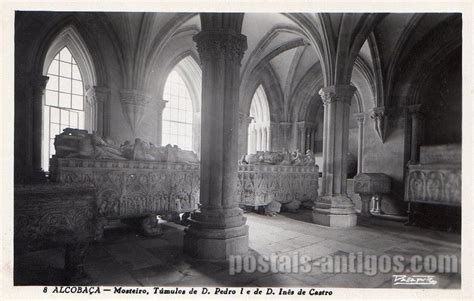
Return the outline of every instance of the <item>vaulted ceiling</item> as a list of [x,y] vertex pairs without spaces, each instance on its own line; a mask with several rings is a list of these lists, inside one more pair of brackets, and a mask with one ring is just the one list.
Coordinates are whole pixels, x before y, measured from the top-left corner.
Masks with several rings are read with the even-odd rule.
[[[353,60],[360,73],[365,75],[374,92],[374,104],[383,105],[387,96],[391,92],[400,63],[406,60],[421,41],[447,19],[452,18],[456,14],[442,13],[421,14],[403,13],[377,14],[344,14],[338,13],[306,14],[246,13],[243,20],[242,33],[247,36],[248,48],[243,58],[241,73],[244,82],[257,69],[271,70],[283,97],[283,102],[288,104],[298,85],[315,64],[321,65],[319,69],[325,85],[343,83],[357,74],[352,71]],[[68,13],[64,12],[52,14],[48,12],[22,12],[16,16],[16,30],[27,36],[39,30],[47,31],[67,19],[74,19],[82,34],[97,33],[99,53],[104,35],[113,45],[113,53],[103,52],[101,57],[115,55],[122,73],[124,88],[135,89],[147,89],[147,79],[152,72],[159,73],[155,66],[165,60],[164,54],[169,55],[172,43],[182,43],[173,50],[192,53],[198,59],[192,36],[200,31],[200,19],[197,13],[108,12],[100,13]]]

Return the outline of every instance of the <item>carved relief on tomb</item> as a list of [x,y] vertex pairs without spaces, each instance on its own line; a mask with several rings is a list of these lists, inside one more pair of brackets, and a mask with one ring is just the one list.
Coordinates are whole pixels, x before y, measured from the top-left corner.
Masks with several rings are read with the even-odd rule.
[[81,159],[53,158],[54,164],[53,180],[63,183],[92,183],[96,189],[97,203],[100,215],[109,218],[119,218],[144,216],[152,214],[163,214],[169,212],[185,212],[197,209],[199,201],[199,165],[194,164],[127,161],[100,161]]
[[407,197],[406,199],[415,202],[435,203],[460,206],[461,202],[461,170],[450,167],[438,167],[434,169],[420,165],[409,166],[409,173],[407,179],[408,186],[406,191]]
[[238,175],[238,192],[240,199],[240,204],[248,206],[267,206],[274,202],[279,203],[284,206],[293,202],[292,206],[296,202],[315,201],[318,195],[318,169],[317,165],[307,166],[259,165],[252,165],[240,165]]
[[[15,246],[21,248],[36,249],[53,244],[63,244],[74,243],[93,238],[95,230],[96,207],[94,202],[93,191],[90,187],[85,189],[63,185],[50,185],[45,186],[15,187],[15,203],[14,232]],[[64,190],[69,188],[69,192]]]

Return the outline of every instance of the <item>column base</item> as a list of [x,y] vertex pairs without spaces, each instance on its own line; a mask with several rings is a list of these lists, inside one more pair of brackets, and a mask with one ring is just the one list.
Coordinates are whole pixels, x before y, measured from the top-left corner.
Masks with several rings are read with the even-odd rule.
[[193,257],[204,260],[215,261],[227,261],[231,255],[243,255],[248,253],[248,226],[245,224],[246,220],[240,207],[233,209],[219,209],[198,211],[192,214],[189,220],[191,224],[185,229],[184,244],[184,252]]
[[313,213],[312,217],[314,223],[321,225],[338,228],[346,228],[355,226],[357,223],[357,216],[352,202],[347,196],[341,195],[339,196],[323,196],[318,200],[313,208]]
[[371,209],[371,197],[373,197],[369,194],[364,194],[360,193],[361,201],[361,210],[360,215],[366,217],[371,217],[372,215],[370,211]]

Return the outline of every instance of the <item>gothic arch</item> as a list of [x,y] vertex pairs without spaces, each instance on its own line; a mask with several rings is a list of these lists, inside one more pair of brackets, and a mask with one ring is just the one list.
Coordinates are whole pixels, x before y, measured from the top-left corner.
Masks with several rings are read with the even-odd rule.
[[[191,101],[192,102],[193,116],[192,128],[193,138],[192,148],[199,156],[200,152],[201,121],[201,99],[202,95],[201,91],[202,87],[202,71],[195,58],[196,56],[190,51],[185,51],[171,60],[164,73],[165,77],[161,77],[158,86],[159,91],[157,95],[163,99],[164,88],[169,76],[172,71],[176,71],[183,80],[190,95]],[[158,141],[162,141],[162,135],[161,126],[159,124]],[[162,120],[158,121],[162,123]]]
[[357,106],[357,112],[359,113],[364,112],[372,108],[377,106],[376,97],[377,90],[376,85],[376,81],[373,72],[359,57],[356,61],[352,74],[351,79],[351,85],[357,88],[356,89],[354,96]]
[[[304,121],[306,117],[306,113],[309,105],[314,96],[316,99],[320,100],[318,93],[324,84],[321,67],[320,63],[316,63],[309,69],[300,81],[298,85],[295,90],[296,92],[292,95],[290,103],[290,109],[289,116],[290,120],[295,122],[300,121]],[[322,106],[322,101],[319,101],[319,106]]]
[[[264,60],[269,61],[274,57],[285,51],[305,44],[306,37],[304,33],[299,28],[295,27],[288,26],[276,25],[262,37],[257,45],[249,56],[249,59],[243,67],[241,73],[243,78],[249,75],[252,71],[260,62]],[[271,43],[280,33],[291,33],[295,35],[300,37],[281,45],[266,55],[262,56],[267,48]]]
[[250,109],[250,116],[254,117],[257,122],[266,123],[270,123],[270,114],[268,101],[266,92],[264,87],[260,84],[255,91],[252,99],[252,103]]
[[[160,55],[154,58],[153,62],[147,69],[148,74],[146,78],[145,89],[151,92],[151,94],[158,98],[162,97],[164,86],[170,72],[182,62],[186,65],[177,70],[181,76],[187,77],[190,92],[194,93],[192,98],[201,99],[201,85],[200,80],[201,76],[200,61],[199,57],[195,49],[194,44],[191,40],[192,36],[199,31],[194,27],[180,28],[176,31],[165,46],[173,46],[177,39],[190,39],[184,43],[186,43],[184,48],[181,48],[177,51],[169,51],[171,55],[165,57],[165,47],[160,51]],[[196,76],[196,79],[189,78],[191,75]],[[197,82],[197,78],[199,78],[199,85]],[[188,72],[189,72],[189,75],[183,75]],[[191,60],[186,63],[187,59]],[[200,101],[198,107],[200,109]]]
[[[331,73],[333,69],[332,64],[330,49],[327,45],[330,45],[332,41],[331,31],[326,28],[324,20],[325,18],[325,14],[317,13],[313,14],[307,13],[297,13],[293,14],[287,13],[282,13],[300,27],[308,41],[314,48],[319,59],[322,69],[322,76],[325,84],[332,77]],[[321,28],[321,31],[317,28]]]
[[169,74],[175,69],[183,79],[191,95],[195,112],[200,112],[201,104],[202,72],[195,53],[190,50],[187,50],[177,55],[169,61],[164,70],[158,78],[154,77],[156,81],[154,95],[160,99],[163,95],[163,91]]
[[418,42],[410,53],[400,64],[404,68],[399,74],[397,83],[393,89],[388,103],[392,106],[401,106],[420,103],[419,94],[424,82],[425,82],[435,68],[437,68],[440,62],[451,53],[462,45],[462,19],[457,15],[440,24],[435,28],[422,40]]
[[33,74],[45,74],[55,54],[67,44],[73,55],[77,59],[78,65],[81,65],[80,70],[83,75],[85,84],[89,85],[86,89],[95,85],[104,87],[108,86],[108,77],[106,67],[103,63],[105,58],[96,42],[91,35],[87,34],[88,30],[76,16],[68,15],[51,24],[48,31],[38,39],[40,52],[31,52],[36,55],[34,61]]
[[248,153],[254,153],[257,151],[267,151],[271,149],[270,115],[268,101],[266,91],[260,83],[255,91],[251,103],[249,116],[252,117],[252,121],[250,123],[248,127]]
[[[357,105],[357,113],[363,113],[364,111],[364,107],[362,97],[358,89],[354,92],[353,100],[355,100],[355,104]],[[352,117],[351,115],[350,118]]]
[[262,85],[266,93],[268,101],[271,122],[278,122],[282,120],[283,106],[283,94],[278,79],[271,66],[268,62],[261,62],[252,72],[248,78],[241,83],[240,107],[240,111],[246,115],[249,115],[252,98],[259,85]]
[[375,81],[375,91],[374,95],[375,99],[374,99],[376,107],[380,107],[385,106],[386,99],[385,98],[385,94],[384,79],[382,67],[382,61],[379,49],[375,37],[374,32],[372,32],[367,39],[373,63],[373,73]]
[[97,85],[97,77],[92,57],[85,43],[73,25],[69,25],[60,32],[52,42],[43,61],[43,67],[42,74],[46,75],[49,67],[53,59],[59,51],[65,47],[67,47],[76,61],[82,76],[82,78],[86,91],[96,85]]
[[[103,115],[103,106],[99,106],[96,100],[95,87],[97,84],[97,77],[92,57],[85,43],[73,25],[68,25],[59,32],[51,43],[44,58],[42,74],[46,80],[49,76],[57,80],[56,84],[57,92],[50,92],[56,94],[56,104],[47,102],[55,97],[50,99],[47,91],[42,97],[34,116],[36,127],[41,123],[41,132],[36,131],[35,136],[41,136],[41,143],[38,137],[34,137],[35,144],[40,144],[41,150],[41,164],[43,169],[47,169],[49,165],[49,157],[53,151],[50,142],[50,135],[59,134],[63,127],[76,127],[87,130],[91,132],[98,130],[99,114]],[[59,93],[59,84],[61,80],[59,73],[55,76],[49,75],[49,71],[51,64],[59,52],[72,56],[75,65],[79,69],[81,86],[74,90],[74,86],[71,74],[61,79],[68,81],[73,87],[72,91],[70,90],[64,94]],[[61,121],[61,125],[57,125],[57,132],[53,131],[50,133],[52,125],[50,122],[50,110],[57,110],[66,116],[65,121]],[[69,104],[65,103],[61,104],[61,95],[69,97]],[[74,105],[74,97],[78,98],[83,103]],[[75,117],[76,123],[70,123],[70,114]],[[64,64],[64,67],[69,65],[63,62],[58,62],[58,65]],[[73,97],[72,93],[79,95]],[[102,125],[99,129],[103,130]],[[60,122],[59,118],[56,122]]]
[[[168,44],[172,42],[172,39],[176,37],[181,34],[185,33],[190,36],[196,33],[194,28],[188,28],[187,32],[182,30],[181,26],[186,22],[193,17],[197,15],[197,13],[179,13],[169,21],[164,28],[160,30],[160,33],[156,35],[151,44],[150,49],[153,49],[148,55],[145,61],[148,65],[144,69],[144,79],[149,78],[152,72],[154,67],[159,64],[159,60],[162,52]],[[149,83],[145,83],[145,88],[149,84],[153,87],[153,83]],[[195,58],[196,61],[199,62],[199,60]]]
[[[425,14],[413,14],[413,15],[408,23],[405,27],[396,44],[393,51],[394,55],[392,56],[387,68],[385,86],[385,92],[384,105],[389,106],[391,101],[392,94],[395,88],[396,84],[396,77],[398,73],[396,68],[400,66],[403,55],[412,35],[417,26],[422,20],[425,16]],[[373,34],[373,45],[377,48],[377,43]]]
[[16,33],[15,41],[19,43],[16,54],[21,60],[16,63],[16,74],[23,82],[15,81],[15,100],[16,104],[15,115],[15,120],[21,120],[23,114],[29,115],[32,121],[15,130],[15,136],[22,138],[15,143],[15,149],[22,149],[19,156],[14,160],[20,171],[15,177],[20,181],[29,181],[29,177],[41,176],[42,139],[43,113],[42,93],[46,85],[46,74],[50,64],[56,53],[66,44],[76,59],[83,77],[83,82],[88,89],[97,86],[103,87],[105,92],[108,81],[107,67],[98,42],[93,35],[89,35],[90,28],[82,15],[78,16],[68,13],[59,13],[51,14],[39,12],[34,12],[41,15],[38,19],[32,18],[29,12],[24,12],[21,17],[34,20],[22,27],[22,31]]
[[[365,97],[360,99],[365,99],[368,97],[367,101],[372,101],[374,106],[377,105],[373,101],[377,92],[377,85],[373,71],[371,69],[365,61],[359,56],[355,62],[354,67],[351,78],[351,82],[357,89],[359,93],[363,88],[367,88],[367,93],[363,93]],[[357,79],[357,83],[353,83],[356,81]],[[359,94],[359,97],[363,96]],[[368,105],[369,103],[365,104]]]

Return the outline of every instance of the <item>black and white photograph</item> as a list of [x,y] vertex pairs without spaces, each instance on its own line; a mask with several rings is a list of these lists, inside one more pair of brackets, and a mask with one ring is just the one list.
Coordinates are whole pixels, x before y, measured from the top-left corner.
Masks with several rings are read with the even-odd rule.
[[6,301],[26,290],[33,299],[53,297],[115,298],[127,295],[132,299],[212,297],[235,298],[349,298],[348,291],[396,296],[437,296],[441,299],[472,297],[472,251],[461,251],[472,246],[472,205],[462,186],[469,185],[464,160],[466,140],[471,145],[466,104],[472,98],[471,55],[472,38],[465,35],[472,30],[472,3],[441,10],[425,5],[416,9],[395,11],[366,5],[360,9],[318,10],[316,2],[286,9],[267,5],[257,10],[219,0],[220,6],[187,9],[182,5],[173,8],[121,6],[57,6],[9,6],[11,26],[8,58],[8,86],[9,92],[2,102],[12,110],[1,112],[7,124],[3,151],[11,168],[1,167],[9,190],[4,190],[6,226],[2,232],[2,245],[9,246],[2,256],[2,286],[11,286]]

